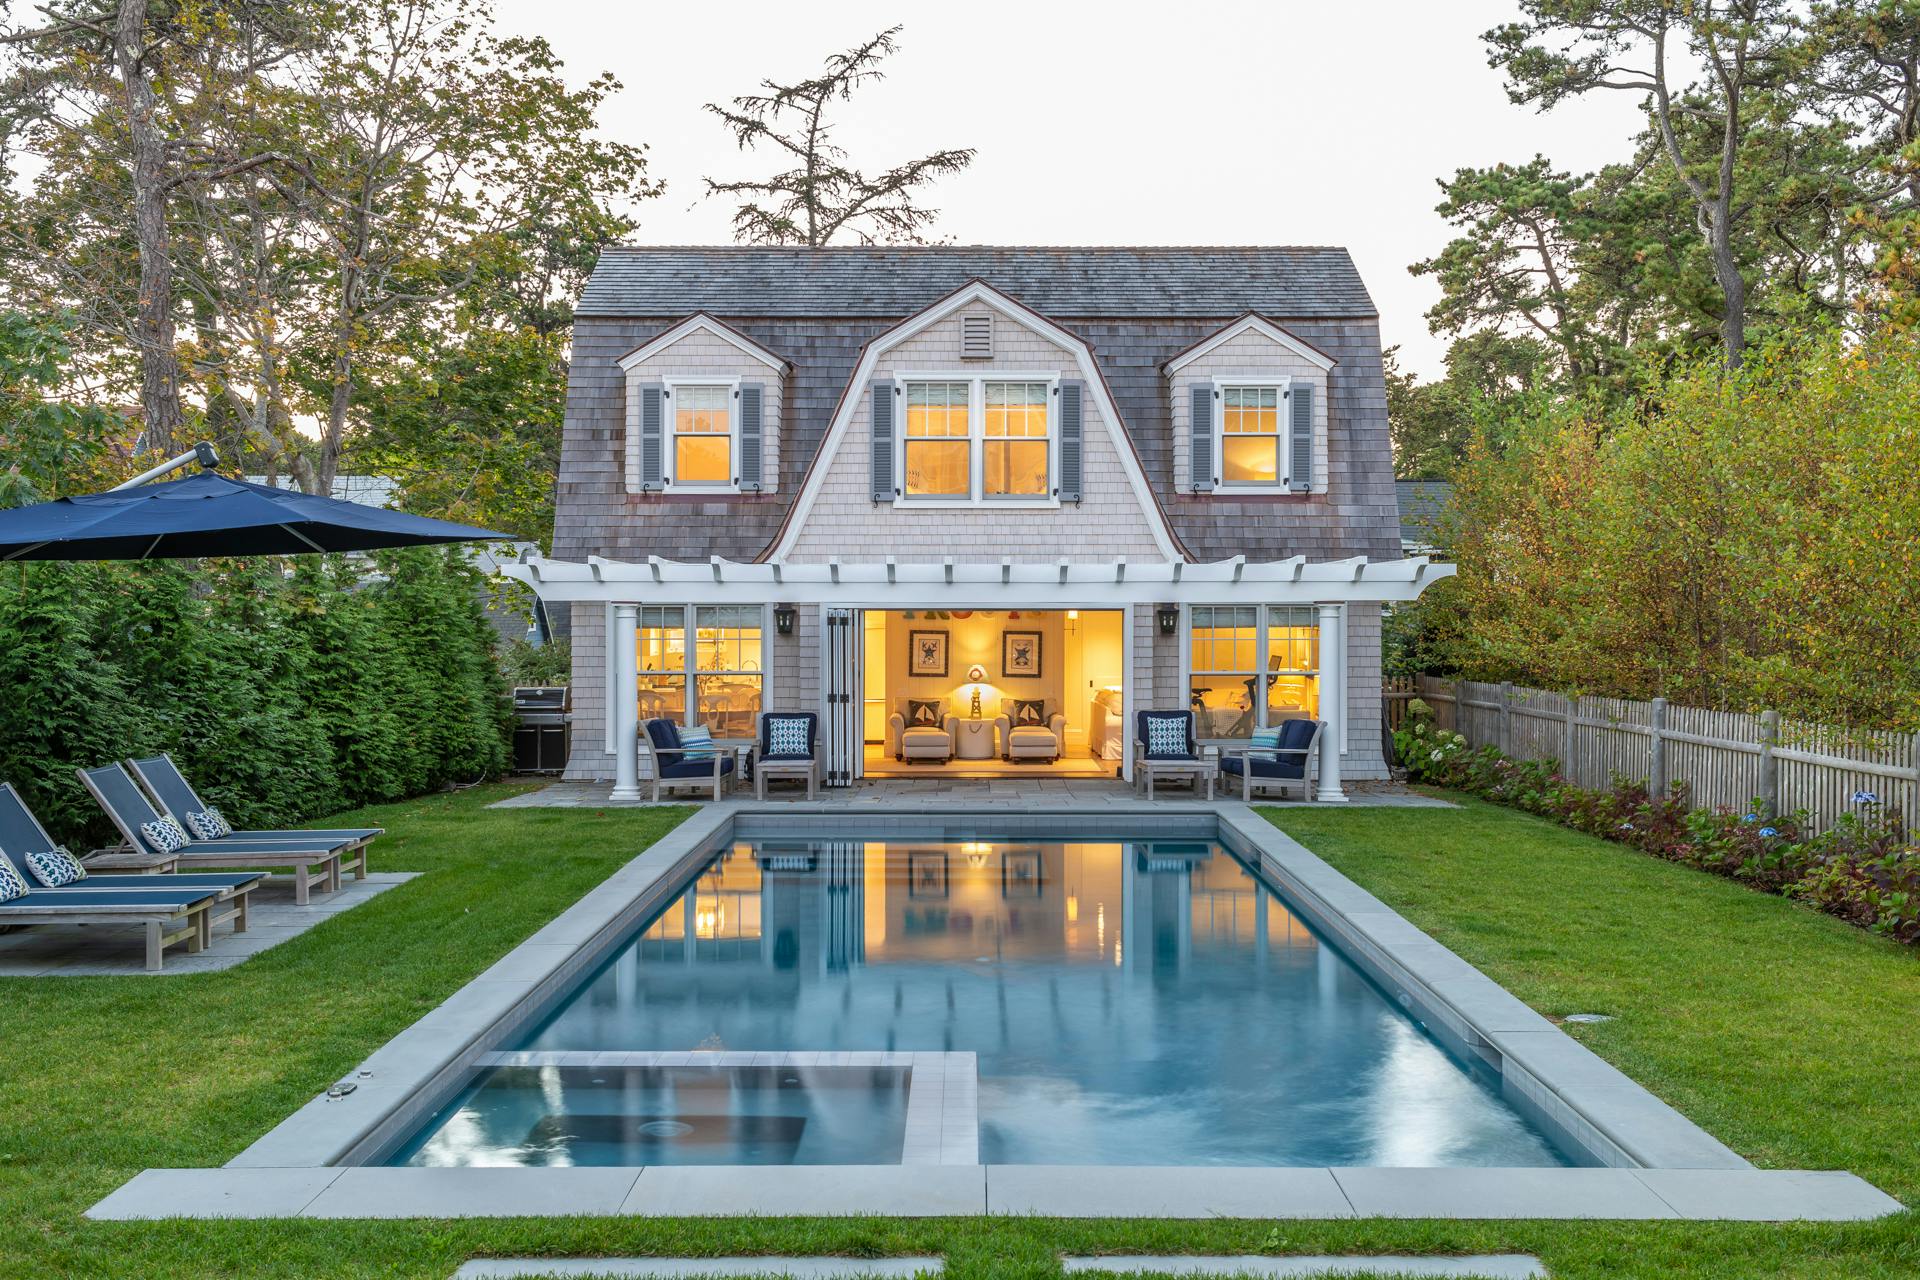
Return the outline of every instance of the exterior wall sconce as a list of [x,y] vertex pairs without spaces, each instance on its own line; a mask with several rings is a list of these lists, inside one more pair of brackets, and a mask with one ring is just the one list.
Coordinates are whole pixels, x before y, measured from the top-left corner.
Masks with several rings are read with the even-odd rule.
[[1176,634],[1178,627],[1179,611],[1177,606],[1163,605],[1158,608],[1157,613],[1158,630],[1162,636],[1171,636]]
[[796,620],[796,610],[790,606],[783,605],[775,607],[774,616],[777,634],[787,636],[793,633]]

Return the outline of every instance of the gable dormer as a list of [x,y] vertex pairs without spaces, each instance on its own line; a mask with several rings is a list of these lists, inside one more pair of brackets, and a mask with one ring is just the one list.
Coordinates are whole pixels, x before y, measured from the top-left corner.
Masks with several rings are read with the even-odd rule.
[[1167,361],[1163,367],[1168,387],[1176,493],[1241,497],[1323,494],[1328,488],[1328,401],[1337,361],[1258,314],[1246,314]]
[[778,490],[782,405],[789,362],[708,314],[696,313],[619,359],[625,390],[623,474],[627,493],[677,493],[720,496]]

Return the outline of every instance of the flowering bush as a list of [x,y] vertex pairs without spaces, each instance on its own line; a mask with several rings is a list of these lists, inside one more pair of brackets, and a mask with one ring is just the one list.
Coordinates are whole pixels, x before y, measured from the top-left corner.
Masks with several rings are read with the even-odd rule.
[[1410,776],[1418,780],[1429,780],[1447,771],[1456,758],[1467,751],[1465,736],[1436,727],[1430,705],[1417,697],[1408,702],[1406,718],[1393,737],[1397,759],[1407,768]]
[[[1396,742],[1411,777],[1550,818],[1582,832],[1789,897],[1906,944],[1920,942],[1920,851],[1897,817],[1883,813],[1876,793],[1855,793],[1855,809],[1819,835],[1808,834],[1806,813],[1767,818],[1757,804],[1743,812],[1691,808],[1684,784],[1660,801],[1651,797],[1644,782],[1616,776],[1608,788],[1596,790],[1575,785],[1559,772],[1557,760],[1514,760],[1489,745],[1469,750],[1463,739],[1413,716],[1414,702]],[[1409,753],[1401,738],[1432,745],[1425,753]]]

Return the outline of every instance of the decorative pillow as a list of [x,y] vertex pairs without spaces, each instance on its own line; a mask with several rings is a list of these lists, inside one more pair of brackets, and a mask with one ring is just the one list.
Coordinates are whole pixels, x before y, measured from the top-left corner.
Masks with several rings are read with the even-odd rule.
[[163,818],[140,825],[140,833],[155,852],[166,853],[178,852],[186,847],[189,842],[186,832],[170,818]]
[[216,807],[209,806],[206,810],[189,812],[183,815],[185,825],[198,840],[215,840],[231,835],[234,829]]
[[774,716],[767,720],[767,736],[768,754],[775,755],[807,756],[810,751],[809,732],[809,719],[799,716]]
[[1014,727],[1045,725],[1047,721],[1045,716],[1043,700],[1014,700],[1011,722]]
[[680,739],[684,752],[678,759],[688,762],[710,762],[717,754],[711,729],[704,725],[681,730]]
[[908,699],[907,706],[906,723],[908,727],[940,728],[943,722],[940,712],[941,704],[940,700],[926,700]]
[[1282,731],[1280,725],[1269,728],[1254,730],[1250,737],[1248,755],[1263,759],[1277,759],[1275,753],[1279,747]]
[[24,859],[35,878],[48,888],[56,888],[76,883],[87,878],[89,872],[71,854],[65,846],[59,846],[49,851],[27,853]]
[[30,891],[29,886],[13,865],[10,859],[0,856],[0,903],[14,900],[28,895]]
[[1148,715],[1147,720],[1147,756],[1160,758],[1185,757],[1189,754],[1188,745],[1188,721],[1184,715]]

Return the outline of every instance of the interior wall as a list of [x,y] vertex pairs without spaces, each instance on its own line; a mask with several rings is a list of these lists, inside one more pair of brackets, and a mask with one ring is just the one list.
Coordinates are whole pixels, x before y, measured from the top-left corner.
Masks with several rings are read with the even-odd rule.
[[[965,717],[971,707],[966,670],[977,662],[987,674],[982,684],[982,716],[990,718],[998,714],[1001,700],[1040,698],[1046,703],[1049,716],[1062,708],[1065,679],[1064,613],[1020,610],[1018,619],[998,610],[990,618],[976,611],[968,617],[928,618],[923,610],[909,620],[900,610],[886,613],[887,713],[891,714],[902,699],[940,698],[953,713]],[[1036,631],[1041,633],[1041,676],[1036,679],[1003,676],[1001,637],[1004,631]],[[908,657],[910,631],[944,631],[948,636],[948,673],[945,677],[911,676]]]
[[1110,692],[1124,683],[1124,614],[1117,610],[1082,611],[1077,624],[1083,681],[1074,700],[1078,706],[1068,711],[1070,717],[1077,716],[1089,734],[1098,725],[1104,728],[1104,750],[1089,739],[1089,747],[1097,755],[1118,759],[1113,734],[1125,715],[1119,692]]

